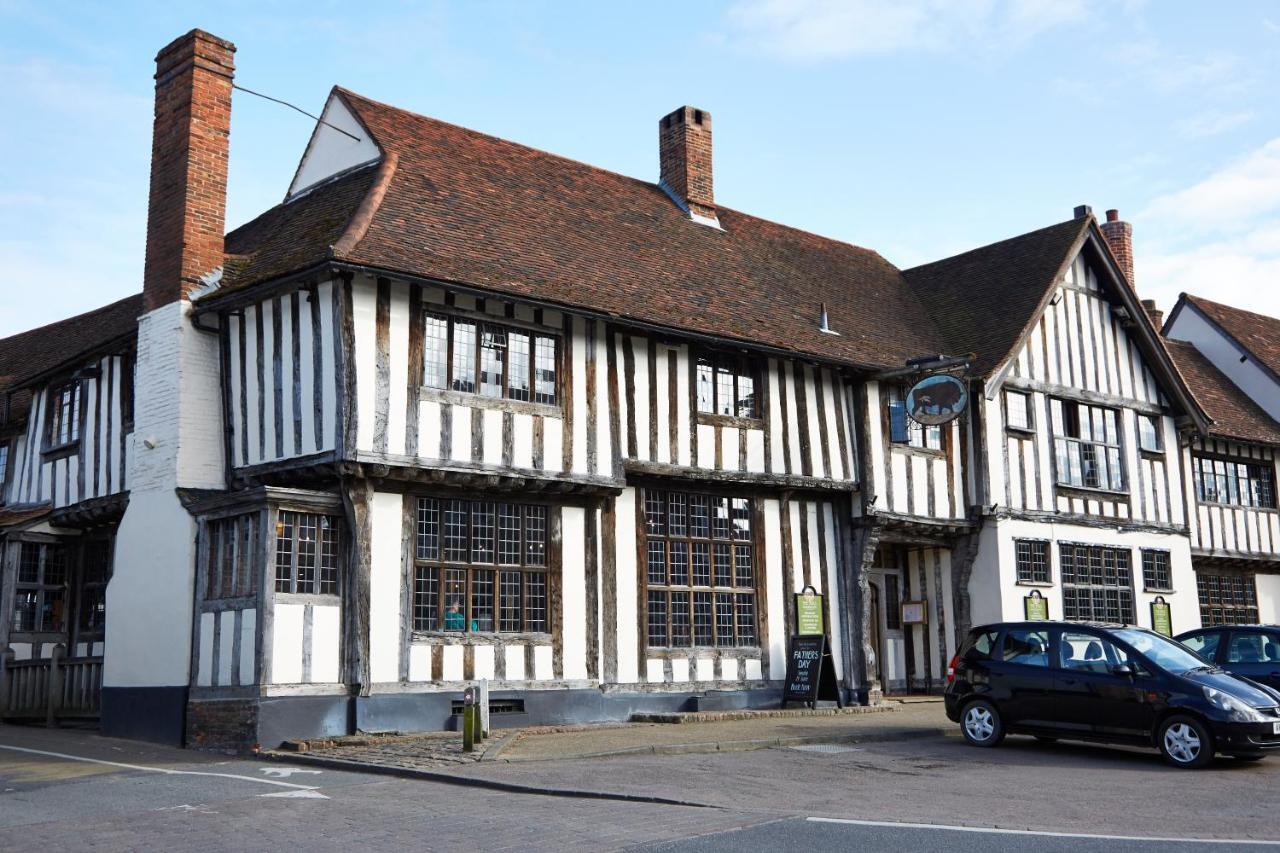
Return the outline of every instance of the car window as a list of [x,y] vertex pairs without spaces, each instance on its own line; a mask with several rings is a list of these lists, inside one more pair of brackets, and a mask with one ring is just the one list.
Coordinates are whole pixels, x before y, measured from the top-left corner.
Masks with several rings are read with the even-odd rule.
[[1064,631],[1061,636],[1060,645],[1060,664],[1063,668],[1077,671],[1107,673],[1112,665],[1130,662],[1127,654],[1110,642],[1091,634]]
[[1216,657],[1221,635],[1218,631],[1188,636],[1181,641],[1189,649],[1209,661],[1213,661]]
[[990,658],[995,648],[999,630],[977,631],[970,635],[961,651],[960,656],[967,659],[978,658]]
[[1280,644],[1272,637],[1259,632],[1232,632],[1226,659],[1228,663],[1247,663],[1280,662]]
[[1007,630],[1004,641],[1003,654],[1005,662],[1034,666],[1048,667],[1049,634],[1047,630],[1020,629],[1012,628]]
[[1178,642],[1147,630],[1132,628],[1122,628],[1111,631],[1112,635],[1133,647],[1139,653],[1145,656],[1156,665],[1168,671],[1178,673],[1184,672],[1205,666],[1205,662]]

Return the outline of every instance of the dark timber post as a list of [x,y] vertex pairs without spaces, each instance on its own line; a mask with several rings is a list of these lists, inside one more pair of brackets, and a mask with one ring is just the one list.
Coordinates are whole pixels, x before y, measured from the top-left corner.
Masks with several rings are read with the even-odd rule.
[[369,630],[370,623],[371,532],[370,505],[374,491],[372,483],[368,479],[343,477],[342,495],[348,530],[348,564],[345,583],[344,612],[348,685],[353,696],[368,697],[370,690]]

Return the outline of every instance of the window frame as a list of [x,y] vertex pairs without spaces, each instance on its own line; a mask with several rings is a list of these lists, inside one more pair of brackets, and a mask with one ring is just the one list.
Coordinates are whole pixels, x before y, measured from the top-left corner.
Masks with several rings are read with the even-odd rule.
[[[1132,549],[1091,543],[1058,541],[1059,577],[1063,608],[1063,621],[1093,621],[1137,625],[1137,608],[1134,578]],[[1118,561],[1110,568],[1115,572],[1123,571],[1127,573],[1127,583],[1106,583],[1108,567],[1105,561],[1107,554],[1124,557],[1122,568]],[[1115,607],[1120,619],[1109,619],[1105,613],[1097,614],[1098,592],[1103,593],[1103,608],[1111,603],[1105,600],[1109,590],[1116,593]],[[1077,551],[1084,550],[1088,574],[1085,581],[1079,580]],[[1095,583],[1093,552],[1098,552],[1103,583]],[[1080,609],[1081,593],[1087,593],[1088,611],[1084,614]],[[1068,561],[1066,549],[1072,549],[1072,556]],[[1069,605],[1068,591],[1075,594]]]
[[[1278,502],[1273,461],[1192,451],[1192,479],[1197,503],[1236,507],[1251,510],[1276,511]],[[1244,495],[1241,487],[1244,482],[1248,484],[1249,502],[1239,500]],[[1226,491],[1226,500],[1219,499],[1222,491]],[[1211,470],[1205,471],[1207,462]]]
[[[1217,571],[1207,572],[1197,571],[1197,600],[1200,610],[1201,623],[1203,629],[1259,624],[1259,608],[1255,573],[1248,571]],[[1224,588],[1223,581],[1227,581],[1231,598],[1210,595],[1215,591],[1221,593]],[[1234,618],[1235,614],[1244,614],[1239,618]]]
[[[644,486],[637,492],[637,523],[640,536],[640,577],[643,587],[639,628],[645,650],[658,655],[694,651],[762,653],[763,641],[760,628],[763,576],[758,500],[749,497],[687,488],[682,484],[676,488]],[[653,642],[653,610],[649,604],[655,594],[665,597],[665,643]],[[733,638],[728,643],[720,643],[721,626],[718,617],[719,596],[730,596]],[[676,609],[672,603],[674,595],[688,596],[687,643],[677,642]],[[675,582],[671,571],[673,544],[683,545],[686,552],[687,582]],[[708,596],[709,607],[707,629],[710,633],[710,643],[700,643],[696,596]],[[651,582],[650,556],[654,543],[662,545],[665,582]],[[684,533],[672,533],[669,523],[673,495],[683,499]],[[706,535],[694,534],[694,497],[706,499]],[[739,548],[746,548],[751,558],[751,585],[739,585]],[[744,501],[748,529],[746,538],[734,535],[735,501]],[[727,586],[717,582],[717,546],[728,547]],[[662,495],[662,532],[653,532],[650,497]],[[707,583],[698,583],[694,558],[705,544]],[[724,520],[725,535],[719,535],[714,503],[723,500],[728,514]],[[743,595],[750,596],[749,637],[744,637],[741,605]]]
[[[1175,591],[1172,582],[1172,554],[1168,549],[1148,548],[1140,548],[1140,559],[1144,592],[1171,593]],[[1163,572],[1166,582],[1163,586],[1158,583],[1160,579],[1160,567],[1154,567],[1154,579],[1158,582],[1152,583],[1152,574],[1149,570],[1148,557],[1153,557],[1163,556],[1164,560]]]
[[[476,406],[492,406],[543,413],[560,413],[564,398],[563,331],[484,314],[466,313],[432,304],[423,306],[418,320],[422,341],[422,361],[417,382],[420,394],[433,398],[456,400],[465,405]],[[482,390],[486,348],[483,343],[486,329],[499,330],[506,336],[503,351],[500,395],[485,394]],[[458,323],[472,324],[474,331],[471,390],[456,389],[456,370],[455,332]],[[527,336],[529,344],[527,359],[528,400],[511,397],[512,334]],[[433,366],[428,360],[428,322],[434,318],[446,322],[443,359],[444,385],[428,384],[428,372]],[[539,343],[543,341],[551,341],[552,350],[551,357],[554,376],[551,382],[553,401],[538,400]]]
[[[80,423],[83,416],[83,382],[77,378],[71,378],[47,385],[42,441],[42,453],[50,455],[73,453],[80,445]],[[67,424],[70,437],[60,441],[57,434],[62,432],[61,414],[64,408],[62,404],[62,395],[66,392],[70,392],[72,396],[69,406],[70,420]]]
[[[558,506],[538,501],[501,499],[510,495],[467,497],[421,493],[413,495],[412,572],[410,576],[408,623],[411,634],[416,637],[488,638],[548,640],[553,632],[553,599],[558,588],[558,554],[554,547],[553,534]],[[450,559],[445,516],[452,501],[460,502],[465,509],[465,532],[461,540],[465,559]],[[490,573],[492,591],[491,606],[493,630],[472,629],[477,620],[474,610],[477,573]],[[502,506],[519,509],[518,563],[502,562]],[[520,574],[519,609],[520,628],[504,631],[504,574]],[[448,572],[463,572],[462,605],[462,628],[447,628]],[[489,542],[492,561],[476,560],[476,508],[492,506],[492,532]],[[437,517],[435,523],[435,557],[423,555],[423,511],[427,502],[435,502]],[[419,611],[428,607],[418,601],[429,594],[422,588],[425,573],[435,573],[434,625],[420,621]],[[530,561],[530,510],[541,510],[540,563]],[[531,577],[541,577],[541,619],[530,619]]]
[[[201,600],[207,602],[256,598],[259,588],[258,558],[262,552],[263,538],[263,513],[257,509],[247,509],[241,512],[203,519],[204,544],[202,548],[203,568]],[[303,593],[278,591],[278,556],[273,542],[271,590],[282,595],[319,595],[325,593]],[[277,514],[294,511],[282,507]],[[339,564],[343,556],[339,552]]]
[[[1137,448],[1140,454],[1151,456],[1162,456],[1165,451],[1165,444],[1162,426],[1163,422],[1162,416],[1149,414],[1141,412],[1136,412],[1135,433]],[[1151,423],[1154,429],[1155,446],[1147,446],[1143,439],[1143,422]]]
[[[273,538],[270,567],[270,589],[276,596],[300,596],[319,598],[329,601],[340,600],[346,568],[345,533],[342,516],[312,509],[302,510],[281,506],[272,516],[276,526],[269,532]],[[300,590],[299,566],[302,550],[299,546],[304,541],[314,541],[312,577],[308,582],[313,588]],[[302,526],[293,521],[288,539],[290,546],[287,552],[281,548],[283,526],[293,520],[292,516],[316,518],[316,535],[314,540],[304,540],[301,536]],[[325,544],[332,544],[333,566],[324,566]],[[281,578],[281,556],[289,554],[288,577]],[[326,529],[334,535],[332,542],[327,542],[323,533]],[[325,579],[326,570],[332,571],[332,579]],[[327,520],[327,525],[320,524],[321,519]],[[332,591],[324,591],[330,586]]]
[[[1031,392],[1018,389],[1005,388],[1004,393],[1005,419],[1006,430],[1025,435],[1035,434],[1036,429],[1036,421],[1034,407],[1034,397]],[[1022,398],[1026,421],[1025,425],[1017,425],[1012,422],[1010,415],[1011,409],[1010,402],[1013,397]]]
[[[693,372],[691,392],[693,397],[692,406],[698,420],[703,423],[737,424],[742,423],[756,425],[762,422],[761,394],[764,372],[757,358],[748,354],[709,349],[695,349],[691,354]],[[721,390],[721,375],[732,376],[732,415],[719,412],[719,401]],[[704,364],[710,365],[711,373],[711,411],[703,410],[700,391],[701,371]],[[741,397],[741,381],[744,377],[752,381],[752,407],[750,413],[742,414],[738,404]]]
[[[1129,490],[1129,478],[1126,466],[1123,423],[1124,409],[1091,403],[1064,397],[1049,397],[1049,432],[1053,443],[1052,452],[1054,479],[1056,487],[1114,494],[1127,494]],[[1093,449],[1095,472],[1103,469],[1099,463],[1105,461],[1105,470],[1118,472],[1118,486],[1109,476],[1105,484],[1090,485],[1087,481],[1085,447]],[[1092,438],[1095,411],[1102,414],[1104,435],[1108,415],[1114,417],[1115,443]],[[1073,444],[1079,448],[1078,465],[1080,473],[1079,482],[1073,481],[1070,448]],[[1068,433],[1071,418],[1068,414],[1068,406],[1073,407],[1077,436]],[[1090,438],[1083,438],[1082,425],[1087,413]],[[1061,406],[1061,420],[1056,416],[1055,410]],[[1064,457],[1068,464],[1063,466]],[[1067,448],[1066,457],[1062,451]]]
[[[932,455],[946,455],[950,428],[944,429],[944,425],[924,425],[912,420],[906,410],[906,399],[910,386],[894,383],[885,387],[883,411],[884,434],[888,436],[890,445]],[[900,407],[905,424],[905,438],[898,438],[893,424],[895,407]],[[932,443],[936,436],[936,446]]]
[[[72,626],[73,587],[72,583],[73,561],[69,542],[41,539],[20,539],[14,543],[18,549],[16,560],[12,597],[8,615],[11,643],[15,637],[22,640],[46,637],[69,637]],[[45,626],[43,622],[47,593],[61,591],[61,625]],[[34,594],[34,622],[31,626],[17,627],[20,598],[25,592]],[[60,583],[49,583],[47,572],[49,563],[48,555],[51,549],[59,549],[62,561],[62,578]],[[29,547],[39,549],[35,580],[23,580],[24,550]]]
[[8,489],[15,443],[9,437],[0,437],[0,459],[4,460],[0,462],[0,506],[4,506],[7,502]]
[[[1015,553],[1015,566],[1016,584],[1023,585],[1049,587],[1053,586],[1053,578],[1052,553],[1050,540],[1033,538],[1015,538],[1013,541]],[[1042,550],[1044,575],[1042,579],[1035,576],[1036,567],[1033,562],[1025,577],[1020,545],[1037,546]]]

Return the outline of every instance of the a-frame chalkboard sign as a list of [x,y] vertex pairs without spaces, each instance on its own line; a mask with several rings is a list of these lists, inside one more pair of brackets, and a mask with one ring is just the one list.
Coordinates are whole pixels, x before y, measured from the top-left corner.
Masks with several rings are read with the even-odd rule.
[[834,700],[838,707],[844,707],[831,653],[827,646],[826,635],[801,635],[791,637],[790,650],[782,701],[783,708],[790,702],[803,702],[814,708],[818,700]]

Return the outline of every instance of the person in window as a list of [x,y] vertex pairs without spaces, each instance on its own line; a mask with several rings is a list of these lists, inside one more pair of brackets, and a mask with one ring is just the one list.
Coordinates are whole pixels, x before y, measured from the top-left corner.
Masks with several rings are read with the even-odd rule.
[[462,611],[461,599],[455,598],[450,601],[444,620],[444,630],[461,631],[465,629],[465,616]]

